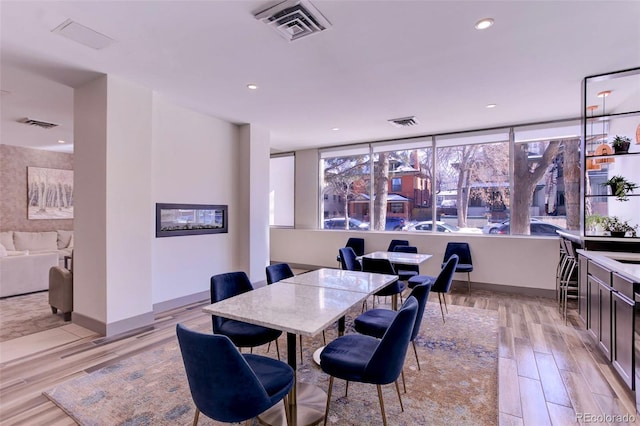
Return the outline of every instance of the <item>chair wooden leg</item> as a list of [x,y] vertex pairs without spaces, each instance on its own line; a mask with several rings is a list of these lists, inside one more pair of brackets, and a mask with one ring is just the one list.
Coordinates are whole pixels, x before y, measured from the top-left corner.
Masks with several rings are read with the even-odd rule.
[[325,346],[327,345],[326,338],[326,334],[324,330],[323,329],[322,335],[323,333],[323,341]]
[[349,396],[348,395],[348,391],[349,381],[346,381],[345,392],[345,397]]
[[324,424],[326,426],[327,422],[329,409],[332,391],[333,384],[334,378],[333,376],[330,376],[329,385],[327,395],[327,402],[325,411]]
[[444,312],[442,304],[442,300],[441,297],[442,293],[438,293],[439,300],[440,306],[443,322],[443,323],[447,322],[445,320]]
[[271,342],[268,342],[267,353],[271,350],[270,349]]
[[52,306],[51,307],[52,313],[55,314],[57,313],[58,309],[56,307]]
[[[403,385],[404,393],[407,393],[406,386],[405,378],[403,369],[401,370],[401,374]],[[397,380],[396,383],[397,385]]]
[[377,385],[376,384],[378,393],[381,410],[382,415],[383,423],[384,426],[387,426],[386,416],[384,408],[383,398],[382,394],[381,385]]
[[468,272],[468,294],[470,294],[470,272]]
[[286,423],[287,425],[291,424],[290,419],[290,414],[288,404],[288,399],[286,395],[283,399],[285,413]]
[[194,419],[193,424],[193,426],[196,426],[198,422],[199,418],[200,411],[196,406]]
[[418,370],[421,370],[420,363],[418,357],[417,350],[416,346],[415,341],[412,341],[412,345],[413,345],[414,352],[416,359]]
[[442,297],[444,302],[445,307],[445,311],[448,315],[448,306],[446,300],[446,293],[442,293]]
[[302,341],[302,335],[300,335],[299,338],[300,356],[300,363],[303,364],[303,358]]
[[277,354],[277,359],[280,360],[280,355],[278,341],[276,338],[275,342]]
[[[396,379],[395,384],[396,390],[398,395],[401,408],[401,411],[404,412],[403,404],[400,391],[399,388],[398,382]],[[405,392],[406,394],[406,390],[405,388]]]

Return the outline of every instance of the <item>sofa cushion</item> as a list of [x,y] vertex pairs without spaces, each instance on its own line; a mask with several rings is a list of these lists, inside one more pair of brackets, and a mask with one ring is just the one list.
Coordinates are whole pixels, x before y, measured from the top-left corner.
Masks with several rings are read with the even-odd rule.
[[73,235],[73,231],[65,230],[58,230],[57,233],[57,248],[59,249],[63,249],[69,247],[70,247],[70,243],[72,240]]
[[58,233],[54,231],[48,232],[20,232],[16,231],[14,234],[14,242],[16,250],[45,251],[58,251],[57,243]]
[[29,251],[30,250],[8,250],[7,252],[7,256],[26,256],[30,254]]
[[15,248],[13,240],[13,231],[3,231],[5,232],[0,232],[0,244],[2,244],[6,249],[7,250],[15,250]]

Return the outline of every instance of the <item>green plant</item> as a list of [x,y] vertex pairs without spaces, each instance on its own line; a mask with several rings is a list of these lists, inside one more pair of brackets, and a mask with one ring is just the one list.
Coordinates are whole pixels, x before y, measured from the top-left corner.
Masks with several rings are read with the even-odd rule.
[[587,216],[585,220],[585,224],[588,228],[593,229],[597,227],[599,225],[604,225],[605,217],[598,214],[593,214],[588,216]]
[[615,147],[620,148],[631,143],[631,139],[629,137],[616,135],[612,142],[612,146]]
[[624,233],[631,232],[632,237],[636,237],[636,231],[639,225],[631,226],[627,220],[623,220],[616,216],[604,218],[603,225],[604,229],[612,233]]
[[628,199],[627,195],[637,189],[638,185],[634,183],[627,180],[622,176],[617,175],[612,177],[601,185],[611,187],[612,195],[615,195],[617,200],[622,201],[627,201]]

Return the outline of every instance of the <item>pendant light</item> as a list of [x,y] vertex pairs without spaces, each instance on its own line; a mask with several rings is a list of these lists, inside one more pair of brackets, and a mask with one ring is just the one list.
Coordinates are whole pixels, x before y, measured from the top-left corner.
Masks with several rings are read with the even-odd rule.
[[[594,111],[599,107],[596,105],[590,105],[592,106],[587,106],[587,110],[591,113],[591,119],[590,124],[591,130],[589,135],[590,139],[588,143],[587,152],[587,157],[593,156],[596,153],[593,149],[593,117]],[[593,158],[586,158],[586,171],[597,171],[602,169],[601,165],[596,163]]]
[[[611,94],[611,90],[605,90],[597,93],[597,97],[602,98],[603,105],[602,120],[602,143],[596,147],[595,155],[602,156],[606,156],[613,155],[613,150],[610,145],[606,143],[605,128],[605,122],[604,118],[605,112],[605,98]],[[606,157],[604,158],[599,158],[595,160],[595,163],[599,164],[612,163],[616,160],[612,157]]]

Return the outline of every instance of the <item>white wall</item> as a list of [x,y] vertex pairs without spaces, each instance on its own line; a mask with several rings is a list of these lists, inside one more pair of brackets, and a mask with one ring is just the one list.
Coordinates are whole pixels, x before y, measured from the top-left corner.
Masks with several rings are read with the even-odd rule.
[[314,229],[318,227],[319,204],[319,197],[318,193],[319,183],[319,158],[317,149],[297,151],[295,158],[295,174],[296,178],[295,195],[295,227],[298,229]]
[[[239,208],[238,201],[239,184],[237,177],[242,173],[246,173],[239,160],[239,131],[236,125],[180,107],[157,95],[153,97],[153,181],[151,203],[166,203],[227,204],[229,214],[229,233],[159,238],[154,238],[152,246],[153,260],[152,264],[153,304],[209,290],[209,280],[212,275],[242,269],[243,256],[238,243],[238,230],[248,224],[247,213]],[[154,224],[147,230],[155,235]]]

